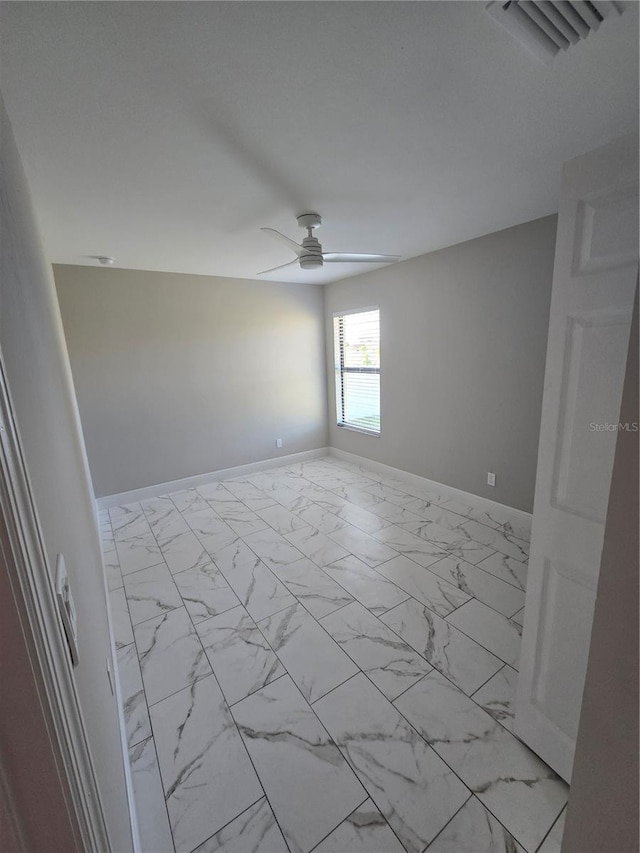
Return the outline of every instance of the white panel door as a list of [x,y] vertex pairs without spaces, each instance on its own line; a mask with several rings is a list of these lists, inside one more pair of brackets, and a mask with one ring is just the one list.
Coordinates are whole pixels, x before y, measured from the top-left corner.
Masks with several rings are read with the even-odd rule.
[[516,733],[566,780],[570,781],[586,669],[615,446],[633,302],[638,270],[638,137],[626,137],[565,164],[560,201],[527,592],[515,724]]

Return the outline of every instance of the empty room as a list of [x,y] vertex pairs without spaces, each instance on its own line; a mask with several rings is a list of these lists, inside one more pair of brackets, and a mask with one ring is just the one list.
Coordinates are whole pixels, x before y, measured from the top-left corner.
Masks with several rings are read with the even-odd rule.
[[217,2],[9,2],[0,3],[0,847],[12,853],[632,853],[638,849],[638,7],[637,2],[228,0]]

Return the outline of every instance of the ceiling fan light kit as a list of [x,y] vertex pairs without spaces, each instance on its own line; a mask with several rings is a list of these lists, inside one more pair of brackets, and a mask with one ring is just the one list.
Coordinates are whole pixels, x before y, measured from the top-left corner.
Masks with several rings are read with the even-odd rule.
[[261,230],[272,235],[286,243],[288,247],[296,253],[297,259],[276,267],[257,273],[263,275],[297,264],[303,269],[315,269],[320,268],[326,263],[392,263],[399,260],[400,256],[392,255],[349,253],[324,253],[321,245],[313,231],[321,226],[322,218],[318,213],[308,212],[297,216],[298,225],[307,231],[307,235],[300,244],[273,228],[263,227]]

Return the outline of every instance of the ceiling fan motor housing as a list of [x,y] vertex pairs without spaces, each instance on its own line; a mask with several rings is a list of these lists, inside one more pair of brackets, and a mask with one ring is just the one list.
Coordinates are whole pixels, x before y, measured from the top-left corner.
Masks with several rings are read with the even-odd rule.
[[323,267],[322,247],[317,238],[310,235],[302,239],[302,246],[305,251],[300,255],[299,260],[301,268],[305,269]]

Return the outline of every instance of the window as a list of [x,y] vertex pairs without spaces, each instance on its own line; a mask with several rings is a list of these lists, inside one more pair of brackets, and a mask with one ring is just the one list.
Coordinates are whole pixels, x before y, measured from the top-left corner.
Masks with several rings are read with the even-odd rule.
[[334,315],[334,341],[337,425],[376,434],[380,434],[380,341],[379,308],[356,312]]

